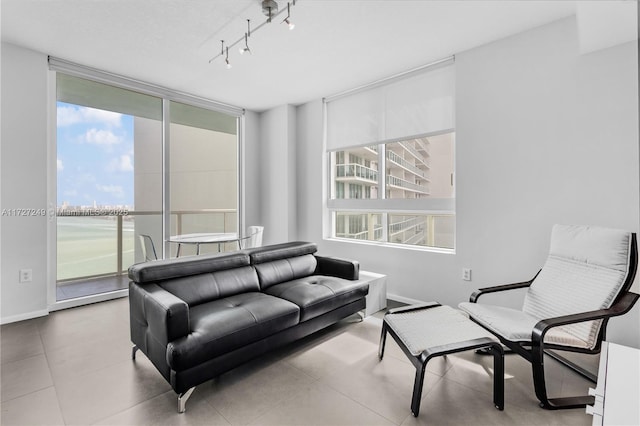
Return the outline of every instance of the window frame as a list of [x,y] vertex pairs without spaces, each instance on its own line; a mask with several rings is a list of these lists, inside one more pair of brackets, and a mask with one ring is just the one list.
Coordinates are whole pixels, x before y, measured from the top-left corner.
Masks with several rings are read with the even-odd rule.
[[[456,151],[455,136],[456,132],[455,128],[449,128],[429,133],[418,135],[409,135],[400,139],[396,138],[367,144],[343,147],[330,150],[326,148],[327,123],[326,100],[323,104],[325,149],[323,155],[325,175],[324,184],[324,204],[323,239],[359,244],[363,244],[432,252],[455,254],[457,237],[456,226],[456,178],[455,163]],[[453,138],[452,155],[454,162],[452,175],[453,196],[449,198],[387,198],[386,145],[412,139],[427,138],[451,133]],[[339,163],[333,164],[331,160],[332,153],[367,146],[377,146],[378,158],[378,197],[373,199],[358,198],[354,199],[341,199],[333,198],[335,187],[335,167]],[[453,248],[416,245],[390,242],[388,232],[390,215],[422,215],[431,216],[452,215],[454,219],[454,229]],[[364,240],[336,236],[336,217],[339,212],[368,214],[382,214],[382,241]],[[349,186],[345,184],[345,194]]]

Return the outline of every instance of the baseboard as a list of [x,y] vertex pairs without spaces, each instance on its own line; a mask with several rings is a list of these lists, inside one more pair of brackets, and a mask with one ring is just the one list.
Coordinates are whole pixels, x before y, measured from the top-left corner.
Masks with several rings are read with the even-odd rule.
[[0,318],[0,324],[7,324],[31,319],[45,316],[49,315],[49,311],[45,309],[46,310],[40,310],[7,317]]
[[426,301],[415,299],[409,298],[393,294],[388,293],[387,295],[387,299],[407,304],[414,304],[423,303]]

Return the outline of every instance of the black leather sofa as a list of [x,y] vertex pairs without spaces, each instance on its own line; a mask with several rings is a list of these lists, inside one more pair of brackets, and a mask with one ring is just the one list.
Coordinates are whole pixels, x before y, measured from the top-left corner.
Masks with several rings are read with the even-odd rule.
[[128,269],[131,339],[133,343],[132,358],[139,349],[149,358],[178,395],[178,412],[184,412],[186,401],[196,386],[268,351],[315,332],[365,308],[365,297],[368,292],[368,284],[359,280],[359,266],[357,262],[315,255],[318,246],[307,242],[292,242],[229,253],[195,256],[135,264]]

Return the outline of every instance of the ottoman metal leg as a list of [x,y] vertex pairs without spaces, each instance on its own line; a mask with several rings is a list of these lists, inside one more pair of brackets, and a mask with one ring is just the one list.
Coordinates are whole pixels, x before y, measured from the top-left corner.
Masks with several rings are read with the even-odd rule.
[[382,360],[384,355],[385,343],[386,345],[387,326],[386,322],[383,321],[382,329],[381,334],[379,345],[379,349],[378,354],[379,360]]

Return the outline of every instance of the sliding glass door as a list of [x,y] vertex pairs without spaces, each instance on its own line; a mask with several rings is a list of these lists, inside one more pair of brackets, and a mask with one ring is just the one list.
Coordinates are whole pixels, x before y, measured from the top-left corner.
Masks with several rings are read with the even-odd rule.
[[[56,145],[57,183],[56,230],[56,302],[64,301],[127,289],[127,270],[133,263],[176,255],[177,245],[170,242],[172,236],[197,233],[238,233],[239,166],[238,116],[193,105],[58,72],[56,77]],[[220,248],[216,245],[203,245],[200,252],[208,252],[233,248],[223,244]],[[180,256],[195,254],[195,246],[184,245]]]

